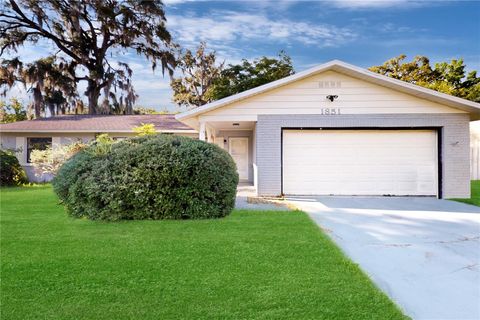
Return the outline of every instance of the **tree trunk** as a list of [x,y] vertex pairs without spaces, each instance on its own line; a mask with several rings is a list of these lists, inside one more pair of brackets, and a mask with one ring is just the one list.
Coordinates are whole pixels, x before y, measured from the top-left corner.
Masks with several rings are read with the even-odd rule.
[[50,102],[50,103],[47,104],[50,112],[50,114],[52,117],[57,115],[57,113],[55,111],[55,106],[54,104]]
[[34,87],[33,90],[33,104],[35,116],[35,119],[37,119],[41,118],[42,105],[43,101],[43,97],[41,91],[38,87]]
[[92,115],[98,114],[98,102],[100,95],[100,89],[95,80],[88,80],[88,84],[86,92],[88,99],[88,112],[91,116]]

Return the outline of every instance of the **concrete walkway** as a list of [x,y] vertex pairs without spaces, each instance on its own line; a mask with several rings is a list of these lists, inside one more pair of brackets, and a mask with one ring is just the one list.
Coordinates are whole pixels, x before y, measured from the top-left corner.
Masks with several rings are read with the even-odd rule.
[[309,213],[312,219],[343,249],[345,253],[365,271],[379,287],[397,303],[406,314],[415,319],[480,319],[480,208],[456,202],[431,198],[313,197],[288,198],[293,205]]
[[256,191],[254,186],[249,184],[239,184],[237,188],[237,194],[235,206],[236,209],[255,210],[264,210],[279,211],[290,210],[286,207],[272,204],[264,203],[248,203],[248,197],[256,197]]

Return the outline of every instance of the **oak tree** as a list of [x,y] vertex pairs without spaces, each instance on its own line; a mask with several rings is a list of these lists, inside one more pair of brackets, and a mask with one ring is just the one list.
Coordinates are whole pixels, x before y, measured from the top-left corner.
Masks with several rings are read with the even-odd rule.
[[285,52],[281,51],[278,55],[278,58],[262,57],[251,62],[244,58],[240,64],[234,65],[230,64],[222,71],[221,76],[216,79],[211,97],[215,100],[219,99],[248,90],[291,75],[295,73],[291,58]]
[[436,63],[433,68],[430,64],[430,60],[424,56],[416,56],[412,61],[408,62],[404,61],[407,55],[401,55],[386,61],[383,65],[370,67],[369,70],[397,79],[462,98],[477,102],[480,102],[480,77],[477,77],[477,71],[472,71],[467,74],[466,69],[463,59],[453,60],[446,62]]
[[187,50],[179,50],[178,55],[178,64],[177,66],[181,73],[178,77],[172,78],[171,87],[174,92],[173,101],[180,106],[195,107],[200,106],[213,101],[212,92],[214,81],[220,76],[224,63],[217,63],[217,57],[215,51],[207,52],[207,45],[203,41],[195,51]]
[[[154,69],[160,64],[162,72],[172,74],[175,62],[172,50],[174,46],[170,34],[166,28],[166,20],[162,2],[158,0],[9,0],[0,9],[0,56],[7,52],[16,52],[20,45],[33,44],[46,40],[54,46],[53,56],[63,58],[70,67],[69,77],[75,82],[86,81],[87,87],[85,94],[88,99],[88,110],[90,114],[111,113],[113,108],[120,108],[123,113],[133,113],[133,103],[136,96],[131,81],[132,71],[128,64],[111,60],[113,54],[120,55],[130,49],[137,54],[147,58]],[[102,94],[104,99],[103,103],[99,105],[99,99]],[[117,90],[121,91],[121,96],[117,99]]]
[[17,57],[11,60],[3,59],[0,64],[0,81],[1,95],[6,95],[7,90],[20,82],[32,96],[32,103],[29,107],[29,111],[37,118],[44,116],[46,111],[45,106],[47,107],[51,115],[70,113],[77,110],[77,97],[76,82],[69,77],[69,66],[62,62],[57,64],[54,57],[48,57],[26,64],[22,63]]

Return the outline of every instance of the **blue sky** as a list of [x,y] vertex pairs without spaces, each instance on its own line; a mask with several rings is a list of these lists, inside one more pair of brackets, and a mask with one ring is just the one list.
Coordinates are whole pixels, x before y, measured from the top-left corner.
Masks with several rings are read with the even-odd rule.
[[[237,63],[243,58],[251,59],[262,56],[273,56],[283,49],[292,57],[296,72],[333,59],[339,59],[363,67],[381,64],[386,60],[400,54],[407,54],[409,59],[417,55],[429,56],[432,62],[445,61],[463,57],[469,70],[480,70],[480,1],[417,1],[383,0],[289,1],[196,1],[166,0],[166,11],[169,30],[177,43],[193,50],[201,40],[206,41],[210,49],[216,50],[220,58],[228,63]],[[160,72],[153,74],[147,61],[128,52],[123,54],[118,54],[113,58],[130,63],[134,71],[134,85],[140,97],[136,104],[161,109],[176,110],[172,103],[168,77],[163,78]],[[26,46],[18,54],[26,60],[36,59],[49,51],[50,45],[44,42],[34,48]],[[10,95],[19,95],[27,99],[22,89],[16,89]]]

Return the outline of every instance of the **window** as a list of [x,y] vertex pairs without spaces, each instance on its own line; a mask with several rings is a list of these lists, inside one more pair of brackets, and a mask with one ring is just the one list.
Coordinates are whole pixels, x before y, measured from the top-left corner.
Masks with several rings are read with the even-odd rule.
[[124,136],[120,137],[113,137],[111,138],[115,141],[121,141],[127,139],[127,137],[122,137]]
[[45,150],[50,147],[52,146],[52,138],[50,137],[46,137],[44,138],[27,138],[27,163],[30,163],[30,155],[32,150]]
[[127,136],[112,136],[111,134],[103,132],[98,132],[100,133],[95,133],[95,135],[94,140],[95,140],[101,135],[106,135],[114,141],[120,141],[124,140],[128,138]]

